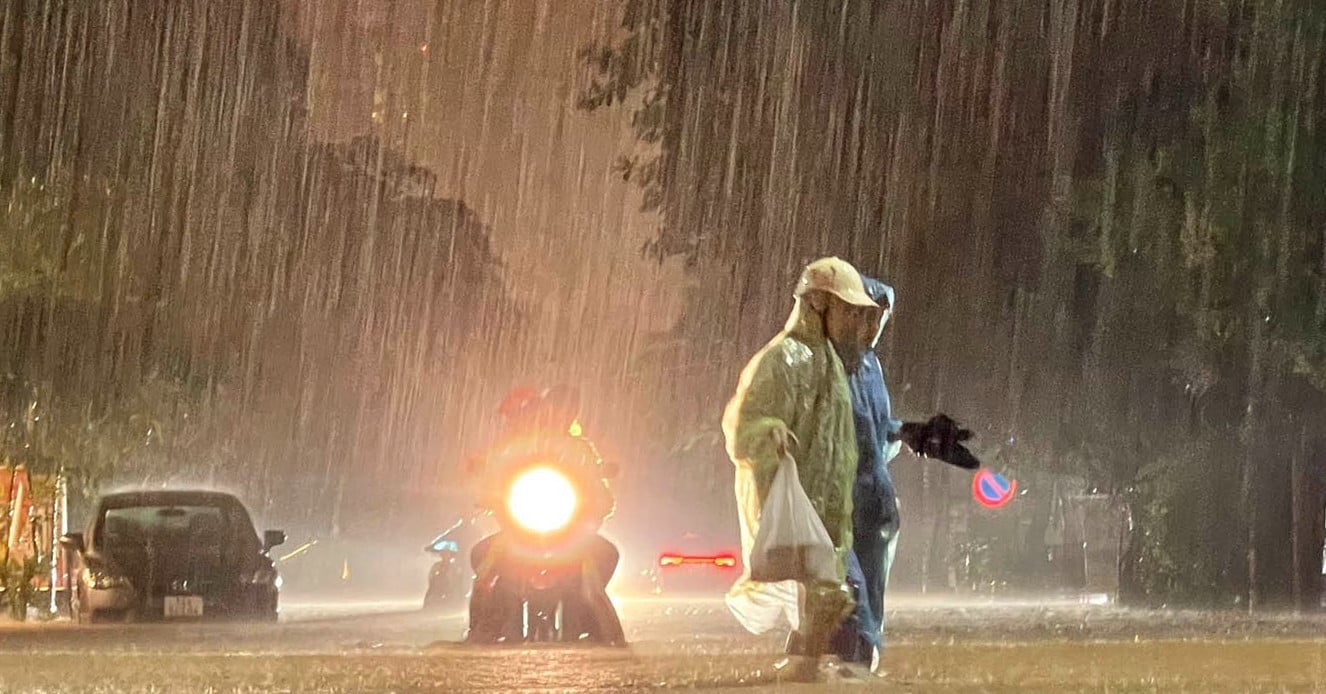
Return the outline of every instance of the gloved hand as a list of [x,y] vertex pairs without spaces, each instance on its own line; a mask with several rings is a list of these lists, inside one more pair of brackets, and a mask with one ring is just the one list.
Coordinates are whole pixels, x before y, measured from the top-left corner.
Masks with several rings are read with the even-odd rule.
[[927,458],[935,458],[964,469],[973,470],[980,468],[980,463],[961,442],[971,440],[974,436],[973,432],[960,427],[956,421],[941,413],[924,423],[909,422],[903,424],[897,438],[901,440],[919,456]]

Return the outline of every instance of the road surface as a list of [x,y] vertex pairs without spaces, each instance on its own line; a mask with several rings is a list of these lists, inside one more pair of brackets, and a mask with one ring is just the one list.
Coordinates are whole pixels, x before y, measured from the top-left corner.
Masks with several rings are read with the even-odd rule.
[[778,635],[754,636],[741,632],[718,601],[626,601],[620,606],[632,645],[626,649],[579,647],[479,648],[457,644],[464,629],[462,617],[422,614],[410,604],[291,604],[279,624],[193,624],[77,626],[65,623],[0,625],[0,692],[209,692],[608,691],[695,688],[710,690],[984,692],[1073,691],[1173,692],[1326,691],[1326,618],[1280,616],[1252,618],[1231,614],[1138,612],[1109,607],[1038,601],[946,604],[933,601],[895,600],[886,661],[888,676],[864,685],[780,685],[772,668],[781,640]]

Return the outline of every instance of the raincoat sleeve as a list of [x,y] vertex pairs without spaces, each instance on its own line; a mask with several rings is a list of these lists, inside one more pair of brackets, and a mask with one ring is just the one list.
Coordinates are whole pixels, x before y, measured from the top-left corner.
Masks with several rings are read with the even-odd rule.
[[780,445],[786,445],[795,458],[796,439],[792,433],[797,419],[800,394],[810,362],[808,356],[799,359],[798,344],[789,339],[773,345],[754,360],[746,369],[729,415],[729,444],[731,457],[739,465],[748,467],[754,476],[761,500],[765,495],[780,464]]
[[899,436],[903,421],[894,419],[888,419],[886,430],[887,434],[883,439],[882,443],[883,451],[882,455],[885,465],[889,464],[902,451],[902,442]]
[[470,455],[465,461],[463,471],[468,482],[474,485],[477,506],[490,510],[500,506],[502,493],[496,480],[500,474],[502,461],[512,454],[512,441],[504,437],[488,445],[479,451]]
[[485,484],[493,475],[498,474],[504,462],[523,453],[525,446],[523,441],[517,437],[505,436],[466,457],[463,466],[463,473],[469,478],[481,484]]
[[594,508],[594,513],[598,514],[605,518],[612,516],[615,512],[615,497],[607,481],[603,476],[605,472],[603,459],[596,445],[589,439],[577,436],[570,439],[576,450],[576,457],[583,468],[591,473],[591,478],[586,479],[582,482],[590,487],[591,504]]

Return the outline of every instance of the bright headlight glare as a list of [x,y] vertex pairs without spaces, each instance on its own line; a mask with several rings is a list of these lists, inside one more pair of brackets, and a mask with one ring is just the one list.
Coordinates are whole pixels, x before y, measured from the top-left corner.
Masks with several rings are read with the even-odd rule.
[[542,534],[552,533],[565,528],[574,515],[578,502],[578,497],[575,487],[565,475],[550,467],[536,467],[520,474],[511,485],[507,502],[508,509],[513,519],[525,529]]

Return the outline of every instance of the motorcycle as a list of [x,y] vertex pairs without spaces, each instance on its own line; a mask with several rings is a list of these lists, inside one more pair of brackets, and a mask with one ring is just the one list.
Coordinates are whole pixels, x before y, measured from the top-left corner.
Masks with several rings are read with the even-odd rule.
[[462,556],[459,533],[466,523],[461,520],[437,536],[423,551],[438,557],[430,570],[428,585],[423,604],[424,610],[437,611],[453,611],[463,608],[469,598],[472,577],[467,560]]
[[598,532],[607,514],[600,502],[608,492],[604,481],[616,474],[613,466],[605,465],[594,474],[583,465],[535,457],[513,466],[501,481],[505,502],[492,511],[501,530],[480,543],[477,555],[489,557],[495,568],[491,572],[476,566],[476,574],[488,577],[489,584],[474,590],[471,597],[490,602],[471,614],[486,615],[494,622],[477,627],[472,617],[471,641],[563,642],[585,640],[604,643],[623,643],[620,619],[603,590],[617,563],[617,549]]

